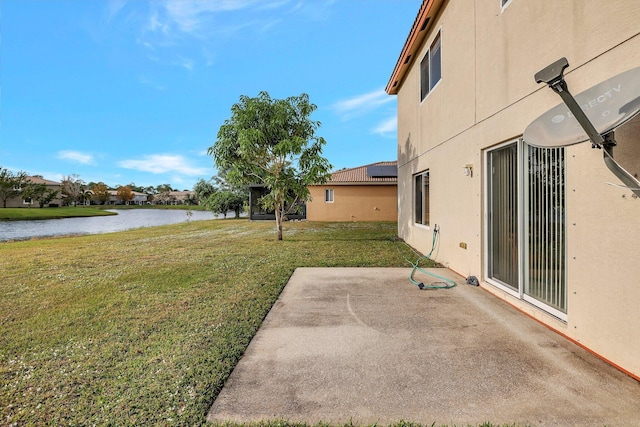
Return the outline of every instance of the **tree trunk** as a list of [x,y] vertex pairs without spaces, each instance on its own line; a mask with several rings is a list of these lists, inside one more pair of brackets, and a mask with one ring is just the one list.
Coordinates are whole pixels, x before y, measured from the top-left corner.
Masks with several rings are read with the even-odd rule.
[[281,212],[279,208],[278,207],[275,211],[276,219],[277,239],[279,241],[283,240],[282,225],[282,216]]

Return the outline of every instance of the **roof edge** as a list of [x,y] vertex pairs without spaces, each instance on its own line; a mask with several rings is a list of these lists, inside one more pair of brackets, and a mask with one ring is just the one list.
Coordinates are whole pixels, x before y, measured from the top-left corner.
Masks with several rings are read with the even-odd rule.
[[381,161],[359,166],[347,168],[345,168],[333,171],[330,173],[344,172],[362,168],[365,168],[369,166],[374,166],[379,165],[383,163],[395,163],[397,166],[397,160],[389,160],[387,161]]
[[309,186],[318,187],[327,187],[350,186],[397,186],[397,179],[393,180],[383,181],[328,181],[322,184],[312,184]]
[[386,93],[390,95],[396,95],[402,82],[415,59],[415,55],[429,32],[430,24],[441,9],[444,0],[423,0],[422,4],[407,38],[385,89]]

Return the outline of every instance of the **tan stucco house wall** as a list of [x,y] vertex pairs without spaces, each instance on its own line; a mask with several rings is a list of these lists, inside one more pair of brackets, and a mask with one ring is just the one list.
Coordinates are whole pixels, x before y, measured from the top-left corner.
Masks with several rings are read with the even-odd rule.
[[[462,275],[479,277],[482,287],[630,374],[640,379],[640,261],[640,199],[628,189],[609,184],[621,184],[603,163],[602,152],[585,142],[562,149],[562,201],[563,216],[551,222],[531,217],[527,209],[540,207],[535,199],[526,199],[523,183],[532,174],[527,158],[530,149],[522,139],[525,128],[543,113],[561,103],[561,98],[545,85],[535,83],[534,74],[558,59],[566,56],[570,64],[564,75],[573,95],[625,71],[640,66],[640,2],[633,0],[564,0],[560,1],[490,0],[448,1],[424,0],[388,84],[387,92],[398,97],[398,236],[422,252],[429,252],[435,225],[439,227],[439,246],[435,259]],[[495,276],[495,260],[508,258],[496,242],[497,216],[492,180],[497,180],[493,159],[511,146],[517,155],[512,207],[517,210],[510,234],[519,234],[510,244],[519,249],[511,255],[517,275],[516,283],[504,283]],[[531,296],[532,267],[540,258],[530,245],[531,235],[527,231],[534,220],[548,227],[546,233],[562,240],[545,242],[565,264],[556,277],[541,279],[543,284],[564,280],[561,308]],[[640,174],[640,117],[615,131],[619,144],[614,151],[631,173]],[[421,61],[436,49],[439,36],[441,77],[422,100],[421,89]],[[416,183],[422,175],[428,177],[428,224],[416,223]],[[535,270],[536,278],[549,270],[542,267]]]
[[[307,220],[315,221],[396,221],[398,213],[397,206],[397,185],[318,185],[310,188],[312,200],[307,203]],[[325,189],[334,189],[334,202],[325,202]]]
[[[346,169],[332,173],[332,177],[326,184],[309,186],[311,198],[306,205],[306,219],[312,221],[397,221],[398,216],[397,201],[397,192],[396,161],[390,162],[380,162],[369,165]],[[380,177],[369,175],[377,167],[386,168],[393,176]]]
[[[40,176],[27,176],[27,180],[31,183],[36,184],[45,184],[47,189],[57,191],[57,196],[49,204],[61,206],[62,204],[61,183],[59,182],[48,180]],[[31,204],[27,203],[23,198],[21,194],[20,196],[13,198],[7,200],[7,207],[10,208],[35,207],[39,207],[38,202],[33,201]]]

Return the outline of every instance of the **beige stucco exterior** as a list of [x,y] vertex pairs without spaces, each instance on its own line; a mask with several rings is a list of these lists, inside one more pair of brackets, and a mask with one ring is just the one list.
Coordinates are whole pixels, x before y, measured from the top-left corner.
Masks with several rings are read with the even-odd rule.
[[[312,200],[307,202],[307,221],[355,221],[359,222],[374,221],[396,221],[398,217],[397,200],[397,187],[394,182],[392,185],[373,184],[361,185],[354,184],[330,185],[318,185],[309,187]],[[334,189],[334,202],[325,202],[325,189]]]
[[[45,179],[40,176],[28,176],[27,179],[30,183],[37,184],[45,184],[47,189],[48,190],[52,190],[58,192],[56,197],[49,202],[49,204],[59,205],[58,206],[62,205],[61,184],[58,182]],[[8,199],[6,205],[7,209],[8,208],[39,207],[39,202],[34,201],[30,204],[24,200],[21,193],[20,196]],[[26,182],[24,185],[27,186]]]
[[[561,0],[539,1],[513,0],[502,10],[500,0],[443,1],[426,29],[427,33],[398,85],[387,91],[398,96],[398,235],[423,253],[430,250],[434,223],[441,229],[435,258],[463,276],[476,275],[484,288],[638,378],[640,374],[640,263],[638,257],[640,246],[640,200],[629,190],[606,184],[619,182],[603,163],[601,150],[592,149],[588,142],[566,147],[565,175],[566,179],[567,305],[566,316],[558,317],[496,286],[487,278],[487,181],[486,152],[500,144],[520,138],[528,124],[562,100],[550,88],[534,81],[534,74],[561,57],[566,57],[571,65],[564,73],[571,92],[577,94],[615,75],[640,65],[640,2],[633,0]],[[420,101],[420,62],[439,30],[441,34],[442,58],[442,78],[424,101]],[[615,151],[622,164],[633,173],[640,174],[640,118],[616,132],[619,144]],[[413,175],[428,170],[430,174],[430,202],[431,227],[416,225],[413,220]],[[463,166],[473,164],[472,176],[464,175]]]

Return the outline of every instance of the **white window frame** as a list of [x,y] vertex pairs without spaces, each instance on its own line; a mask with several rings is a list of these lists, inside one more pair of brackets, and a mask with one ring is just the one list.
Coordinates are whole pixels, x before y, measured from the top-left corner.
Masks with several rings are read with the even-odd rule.
[[[527,271],[525,264],[528,253],[524,246],[526,240],[522,237],[527,235],[526,224],[529,218],[525,209],[526,187],[524,167],[528,164],[525,157],[527,152],[525,144],[521,137],[493,147],[483,152],[483,162],[485,166],[484,181],[485,196],[484,201],[485,208],[483,213],[484,219],[483,225],[485,238],[484,247],[484,276],[485,281],[505,292],[544,311],[565,322],[568,318],[568,307],[566,313],[548,305],[530,296],[525,293],[525,278]],[[519,236],[518,251],[518,279],[519,285],[517,290],[489,277],[490,265],[490,254],[489,237],[490,230],[488,209],[491,205],[490,172],[488,165],[489,154],[494,151],[505,147],[513,143],[517,143],[517,179],[520,195],[517,202],[519,214],[517,220],[517,231]],[[566,228],[565,230],[565,241],[566,239]]]
[[325,203],[334,203],[334,189],[332,188],[326,188],[325,191]]
[[[430,46],[420,62],[420,94],[421,102],[424,101],[439,83],[442,79],[442,39],[441,28],[432,41]],[[434,51],[438,52],[438,61],[437,63],[439,72],[436,80],[434,81],[432,70],[434,70],[434,58],[432,54]],[[426,63],[426,73],[425,72],[425,65]],[[427,75],[425,82],[425,74]],[[426,88],[424,85],[426,82]]]
[[[413,224],[419,227],[430,229],[431,216],[430,215],[430,200],[431,196],[430,185],[430,169],[427,169],[419,173],[412,175],[412,200]],[[416,196],[416,182],[418,177],[421,177],[420,182],[421,187],[420,196],[420,222],[419,222],[416,214],[418,209],[418,199]],[[427,176],[427,183],[426,187],[428,194],[427,199],[426,210],[425,208],[424,199],[425,201],[424,192],[424,177]],[[425,215],[427,219],[425,224]]]
[[[507,293],[517,298],[521,298],[523,288],[520,284],[522,280],[522,252],[518,246],[518,275],[519,289],[517,290],[489,277],[490,267],[490,237],[490,220],[488,211],[491,204],[491,190],[490,186],[491,180],[490,175],[491,171],[489,167],[489,156],[491,152],[504,148],[515,143],[518,145],[517,170],[521,170],[522,165],[521,146],[520,140],[511,140],[498,145],[484,151],[483,162],[485,169],[484,185],[485,189],[484,232],[486,237],[485,242],[485,280],[489,283]],[[519,214],[517,217],[517,232],[519,236],[523,236],[523,215]],[[523,212],[524,206],[524,202],[523,197],[519,197],[517,203],[518,212]],[[518,188],[522,187],[521,174],[518,174]]]

